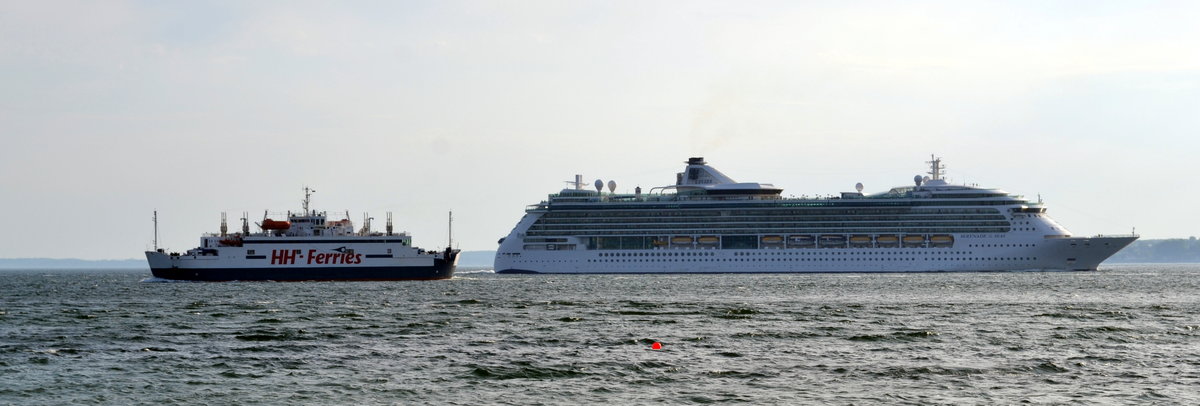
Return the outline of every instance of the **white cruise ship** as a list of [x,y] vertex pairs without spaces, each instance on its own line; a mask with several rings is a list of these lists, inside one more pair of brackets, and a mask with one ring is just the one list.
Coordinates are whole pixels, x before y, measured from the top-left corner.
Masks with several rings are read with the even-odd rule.
[[689,159],[684,171],[677,174],[675,184],[629,194],[614,194],[615,184],[596,181],[596,190],[586,190],[578,174],[573,186],[528,209],[509,235],[500,240],[494,266],[498,273],[659,273],[906,272],[1043,270],[1095,270],[1100,263],[1138,238],[1134,235],[1079,237],[1049,218],[1043,205],[1001,190],[946,183],[940,158],[930,160],[929,176],[916,176],[912,186],[896,187],[884,193],[864,194],[860,183],[856,191],[823,198],[782,198],[782,190],[769,184],[736,182],[697,157]]

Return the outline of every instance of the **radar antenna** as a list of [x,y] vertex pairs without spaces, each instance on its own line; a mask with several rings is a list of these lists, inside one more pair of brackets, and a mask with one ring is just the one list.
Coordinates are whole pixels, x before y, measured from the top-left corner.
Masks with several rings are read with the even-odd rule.
[[941,158],[935,156],[931,154],[931,161],[928,161],[925,163],[930,164],[930,170],[927,174],[931,175],[931,180],[941,180],[944,175],[945,168],[941,163]]
[[572,186],[574,190],[583,190],[584,184],[582,180],[582,175],[576,173],[574,181],[563,181],[567,184]]

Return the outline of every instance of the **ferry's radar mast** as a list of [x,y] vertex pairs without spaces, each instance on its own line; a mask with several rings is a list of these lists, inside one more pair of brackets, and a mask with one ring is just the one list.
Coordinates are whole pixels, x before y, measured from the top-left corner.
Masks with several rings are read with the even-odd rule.
[[941,158],[935,156],[931,154],[931,161],[927,161],[931,168],[930,172],[927,173],[931,175],[931,180],[941,180],[944,175],[945,167],[941,165]]
[[311,194],[316,191],[309,188],[308,186],[304,188],[305,193],[305,197],[302,203],[303,207],[304,215],[306,216],[313,215],[309,213],[309,205],[311,197]]

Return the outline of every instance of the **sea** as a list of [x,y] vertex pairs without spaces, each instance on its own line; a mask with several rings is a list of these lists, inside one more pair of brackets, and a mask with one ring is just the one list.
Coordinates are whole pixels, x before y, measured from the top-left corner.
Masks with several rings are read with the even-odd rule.
[[1200,264],[1156,265],[1106,265],[1094,272],[1037,272],[862,274],[497,275],[487,270],[463,269],[451,280],[419,282],[181,283],[153,279],[148,271],[0,270],[0,405],[120,404],[249,405],[260,404],[445,405],[719,404],[1200,404]]

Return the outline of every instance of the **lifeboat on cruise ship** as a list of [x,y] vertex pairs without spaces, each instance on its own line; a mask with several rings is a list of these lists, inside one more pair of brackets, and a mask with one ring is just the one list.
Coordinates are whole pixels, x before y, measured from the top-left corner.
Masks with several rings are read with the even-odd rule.
[[289,229],[291,225],[289,221],[279,221],[268,219],[264,219],[260,227],[264,230],[285,230]]
[[764,244],[781,244],[784,240],[782,236],[768,235],[770,236],[765,236],[761,237],[761,242]]
[[789,236],[787,242],[789,247],[811,247],[815,245],[815,237],[808,235],[793,235]]
[[892,235],[880,235],[876,237],[877,244],[881,247],[894,247],[898,244],[899,240],[898,236]]
[[935,235],[930,238],[930,242],[932,246],[939,247],[948,247],[953,245],[954,241],[953,236],[949,235]]
[[850,245],[858,247],[863,247],[870,246],[872,241],[870,236],[866,235],[854,235],[850,237]]
[[916,247],[923,246],[925,242],[925,236],[921,235],[907,235],[902,238],[903,244],[907,247]]
[[842,235],[821,235],[819,239],[820,246],[825,247],[844,247],[846,243],[846,237]]
[[697,241],[701,244],[708,245],[712,245],[716,244],[720,241],[719,237],[713,236],[700,236]]
[[239,237],[231,237],[229,238],[225,238],[219,241],[219,246],[226,246],[239,247],[243,246],[243,240]]
[[668,245],[667,241],[658,239],[654,239],[651,244],[657,247],[660,247]]
[[671,243],[681,245],[686,244],[690,244],[693,242],[693,238],[689,236],[677,236],[671,238]]

